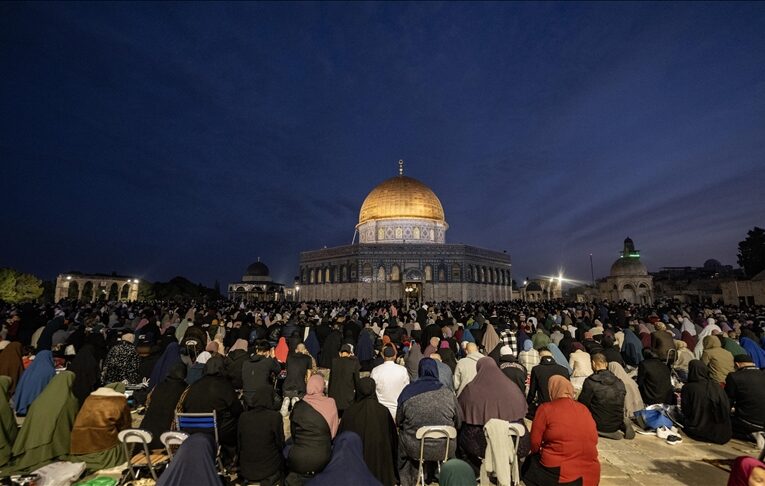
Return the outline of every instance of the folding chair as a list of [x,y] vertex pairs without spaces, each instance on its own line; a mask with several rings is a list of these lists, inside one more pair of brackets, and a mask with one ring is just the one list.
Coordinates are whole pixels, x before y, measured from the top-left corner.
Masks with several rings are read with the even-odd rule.
[[443,461],[437,461],[438,470],[440,474],[440,466],[441,462],[445,462],[449,457],[449,450],[450,440],[454,440],[457,436],[457,432],[455,428],[451,426],[422,426],[416,432],[416,437],[420,442],[420,452],[418,462],[418,480],[416,485],[425,486],[424,460],[424,450],[426,439],[435,440],[446,439],[445,453]]
[[217,419],[217,415],[215,409],[211,412],[207,413],[182,413],[176,412],[175,419],[176,430],[182,432],[190,434],[201,432],[212,432],[215,440],[216,456],[216,461],[221,473],[224,471],[221,458],[221,446],[219,440]]
[[[512,442],[513,446],[512,450],[509,453],[509,457],[511,469],[511,485],[514,486],[520,484],[520,474],[519,459],[517,453],[521,437],[525,435],[526,431],[523,425],[502,420],[507,426],[508,434]],[[484,427],[484,432],[486,437],[487,445],[489,442],[489,438],[486,427]],[[499,419],[490,419],[493,420],[501,420]]]
[[173,458],[173,447],[178,447],[182,444],[184,440],[188,438],[188,434],[182,432],[168,431],[161,434],[160,439],[165,448],[167,454],[170,460],[174,459]]
[[[147,467],[153,479],[156,481],[158,477],[156,469],[160,466],[165,465],[169,459],[164,453],[156,451],[152,453],[149,449],[149,445],[153,438],[152,434],[146,430],[138,429],[126,429],[118,432],[118,439],[121,443],[126,456],[128,459],[127,464],[130,477],[134,480],[140,479],[135,467]],[[140,444],[144,450],[133,456],[128,444]],[[125,475],[121,483],[128,478]]]

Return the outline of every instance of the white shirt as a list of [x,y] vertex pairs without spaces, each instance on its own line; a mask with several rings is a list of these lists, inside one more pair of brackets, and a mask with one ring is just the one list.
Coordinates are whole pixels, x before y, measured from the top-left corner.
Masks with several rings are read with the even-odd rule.
[[371,372],[370,377],[375,380],[376,386],[376,393],[379,403],[387,407],[395,421],[397,409],[397,400],[402,391],[409,383],[409,375],[407,369],[403,366],[399,365],[392,361],[387,361],[382,364],[375,367]]

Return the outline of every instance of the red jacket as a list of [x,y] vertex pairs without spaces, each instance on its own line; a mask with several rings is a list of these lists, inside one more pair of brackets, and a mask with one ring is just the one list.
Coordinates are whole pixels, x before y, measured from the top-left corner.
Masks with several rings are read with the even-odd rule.
[[542,465],[549,467],[560,467],[560,475],[559,482],[564,483],[571,482],[583,477],[583,486],[594,486],[599,483],[600,473],[597,445],[598,437],[596,425],[587,407],[569,398],[562,398],[543,404],[538,408],[532,424],[531,435],[531,453],[539,452]]

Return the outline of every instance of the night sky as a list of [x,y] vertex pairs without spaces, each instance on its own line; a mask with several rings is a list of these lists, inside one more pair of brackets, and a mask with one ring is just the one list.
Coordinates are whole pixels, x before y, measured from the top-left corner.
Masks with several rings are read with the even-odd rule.
[[376,184],[396,174],[398,159],[406,161],[406,174],[427,183],[441,199],[450,228],[446,239],[511,253],[515,280],[558,272],[584,280],[590,279],[589,254],[593,252],[596,277],[606,275],[626,236],[632,237],[651,271],[663,266],[700,266],[709,257],[735,266],[737,245],[748,229],[765,223],[765,5],[753,3],[525,4],[295,4],[61,3],[0,4],[0,161],[2,186],[0,264],[49,278],[68,270],[125,273],[156,281],[182,275],[208,285],[238,280],[249,263],[261,257],[278,281],[292,283],[300,251],[350,243],[363,199]]

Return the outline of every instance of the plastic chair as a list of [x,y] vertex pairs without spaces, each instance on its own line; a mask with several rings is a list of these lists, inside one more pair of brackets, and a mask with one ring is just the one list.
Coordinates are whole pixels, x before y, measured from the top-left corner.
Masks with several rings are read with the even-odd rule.
[[172,447],[178,447],[188,438],[188,434],[181,432],[169,431],[162,434],[161,433],[160,440],[164,446],[168,456],[171,461],[173,457]]
[[177,431],[183,432],[189,434],[200,432],[208,432],[212,431],[215,439],[216,457],[216,461],[221,472],[223,472],[222,461],[220,457],[221,449],[218,432],[217,415],[215,409],[211,412],[207,413],[180,413],[176,412],[175,417],[176,427]]
[[[517,453],[521,437],[522,437],[526,434],[526,430],[522,424],[514,423],[498,419],[491,419],[490,422],[495,420],[506,423],[508,433],[513,445],[512,450],[508,452],[511,469],[511,475],[510,479],[512,485],[520,484],[520,471],[518,454]],[[484,431],[488,445],[490,442],[486,427],[484,427]],[[485,461],[481,468],[481,474],[483,475],[485,471],[484,467]]]
[[[138,429],[126,429],[118,432],[118,439],[122,444],[125,455],[128,459],[127,463],[129,474],[133,480],[139,479],[135,467],[139,467],[144,466],[148,467],[151,476],[156,481],[158,477],[156,468],[168,462],[168,457],[161,453],[152,453],[149,449],[149,445],[153,438],[152,434],[146,430]],[[128,444],[138,444],[142,446],[143,451],[133,456]]]
[[451,426],[422,426],[416,432],[416,437],[420,442],[420,452],[418,462],[418,478],[417,485],[425,486],[424,461],[424,450],[426,439],[435,440],[446,439],[445,453],[443,461],[437,461],[438,467],[440,474],[440,463],[448,460],[450,440],[456,439],[457,435],[457,430]]

